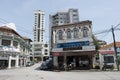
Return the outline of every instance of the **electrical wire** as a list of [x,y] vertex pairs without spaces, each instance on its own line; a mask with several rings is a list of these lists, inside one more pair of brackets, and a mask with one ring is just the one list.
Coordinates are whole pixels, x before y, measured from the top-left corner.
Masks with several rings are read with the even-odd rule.
[[[23,32],[23,33],[32,34],[32,33],[30,33],[31,31],[27,32],[27,30],[25,30],[24,28],[23,29],[20,28],[22,26],[16,25],[19,30],[19,31]],[[2,18],[0,18],[0,20],[2,20],[2,21],[0,21],[1,23],[3,23],[3,24],[11,23],[10,22]],[[23,30],[24,29],[24,30]]]
[[[112,31],[111,28],[109,29],[103,30],[93,34],[93,35],[97,35],[105,33],[108,33],[104,35],[104,37],[108,35],[110,31],[111,32]],[[33,35],[30,30],[28,33],[27,30],[22,30],[20,27],[22,26],[16,25],[19,30],[24,33]],[[2,18],[0,18],[1,21],[0,22],[4,24],[8,23],[10,22]],[[112,28],[115,30],[120,30],[120,29],[116,27],[120,26],[120,23],[118,24],[114,27]],[[48,36],[45,36],[45,38],[48,38]],[[23,29],[24,29],[24,28],[23,27]]]
[[120,24],[120,23],[118,24],[113,28],[116,29]]
[[94,35],[98,35],[104,33],[112,31],[110,30],[112,29],[108,29],[95,33],[94,34]]

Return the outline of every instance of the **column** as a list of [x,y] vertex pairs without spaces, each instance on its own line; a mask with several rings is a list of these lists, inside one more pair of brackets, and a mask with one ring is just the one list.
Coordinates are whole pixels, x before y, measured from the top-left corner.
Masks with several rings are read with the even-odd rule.
[[24,59],[20,58],[20,67],[22,67],[22,64],[23,60]]
[[11,60],[12,56],[10,54],[8,64],[8,68],[11,68]]
[[26,65],[26,56],[24,59],[24,68]]
[[20,43],[18,43],[18,49],[20,53]]
[[56,67],[58,67],[58,58],[59,57],[55,56],[53,58],[53,65]]
[[104,63],[104,58],[102,54],[99,54],[100,66],[100,70],[102,70]]
[[19,67],[19,55],[16,55],[16,60],[15,67]]
[[55,31],[53,31],[53,43],[55,43]]
[[94,57],[92,59],[93,64],[93,68],[95,68],[96,63],[96,59],[94,58],[96,58],[94,54]]
[[0,36],[0,46],[2,44],[2,40]]
[[11,42],[10,46],[13,46],[13,40],[11,40]]

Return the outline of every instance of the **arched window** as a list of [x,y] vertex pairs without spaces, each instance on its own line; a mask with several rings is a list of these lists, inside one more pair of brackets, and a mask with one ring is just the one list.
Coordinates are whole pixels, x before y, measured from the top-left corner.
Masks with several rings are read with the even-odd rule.
[[61,40],[63,39],[63,32],[64,31],[60,30],[58,32],[58,39]]
[[67,39],[71,39],[71,30],[69,29],[67,29]]
[[76,28],[73,29],[73,34],[74,38],[79,38],[78,32],[80,31]]
[[85,27],[83,29],[83,37],[88,37],[88,29],[89,28]]

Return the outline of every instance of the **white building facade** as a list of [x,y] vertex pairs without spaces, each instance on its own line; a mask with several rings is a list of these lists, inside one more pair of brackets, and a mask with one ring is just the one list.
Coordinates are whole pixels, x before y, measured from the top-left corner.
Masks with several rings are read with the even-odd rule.
[[40,10],[35,10],[34,13],[35,18],[34,31],[34,37],[33,48],[34,58],[36,62],[37,60],[37,62],[41,60],[43,55],[42,54],[42,50],[44,46],[44,32],[45,18],[45,12]]
[[51,26],[60,25],[64,24],[73,23],[79,22],[79,14],[78,9],[70,9],[67,11],[62,11],[55,13],[57,14],[50,15],[50,22]]
[[82,68],[87,69],[92,68],[93,64],[93,57],[95,53],[95,47],[93,43],[92,34],[92,22],[88,20],[89,21],[80,21],[82,22],[68,24],[55,26],[52,27],[52,44],[51,42],[52,46],[52,51],[51,53],[53,57],[54,67],[59,67],[59,68],[64,64],[66,63],[67,66],[71,64],[72,63],[74,63],[74,67],[80,69],[84,69]]
[[19,67],[26,66],[26,62],[30,59],[29,54],[30,56],[31,49],[30,51],[31,45],[30,46],[31,39],[27,39],[27,41],[14,30],[6,26],[1,26],[0,29],[0,68],[4,68]]

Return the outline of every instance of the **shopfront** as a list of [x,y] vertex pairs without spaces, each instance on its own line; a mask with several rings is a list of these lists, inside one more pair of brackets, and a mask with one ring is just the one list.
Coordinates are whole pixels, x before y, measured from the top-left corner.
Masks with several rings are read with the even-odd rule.
[[96,51],[81,51],[79,52],[61,52],[57,53],[59,52],[54,52],[53,55],[54,60],[55,58],[54,62],[56,67],[57,65],[59,69],[60,69],[64,68],[64,64],[66,64],[68,68],[69,66],[73,68],[70,69],[75,69],[84,70],[93,68],[93,59],[95,52]]

